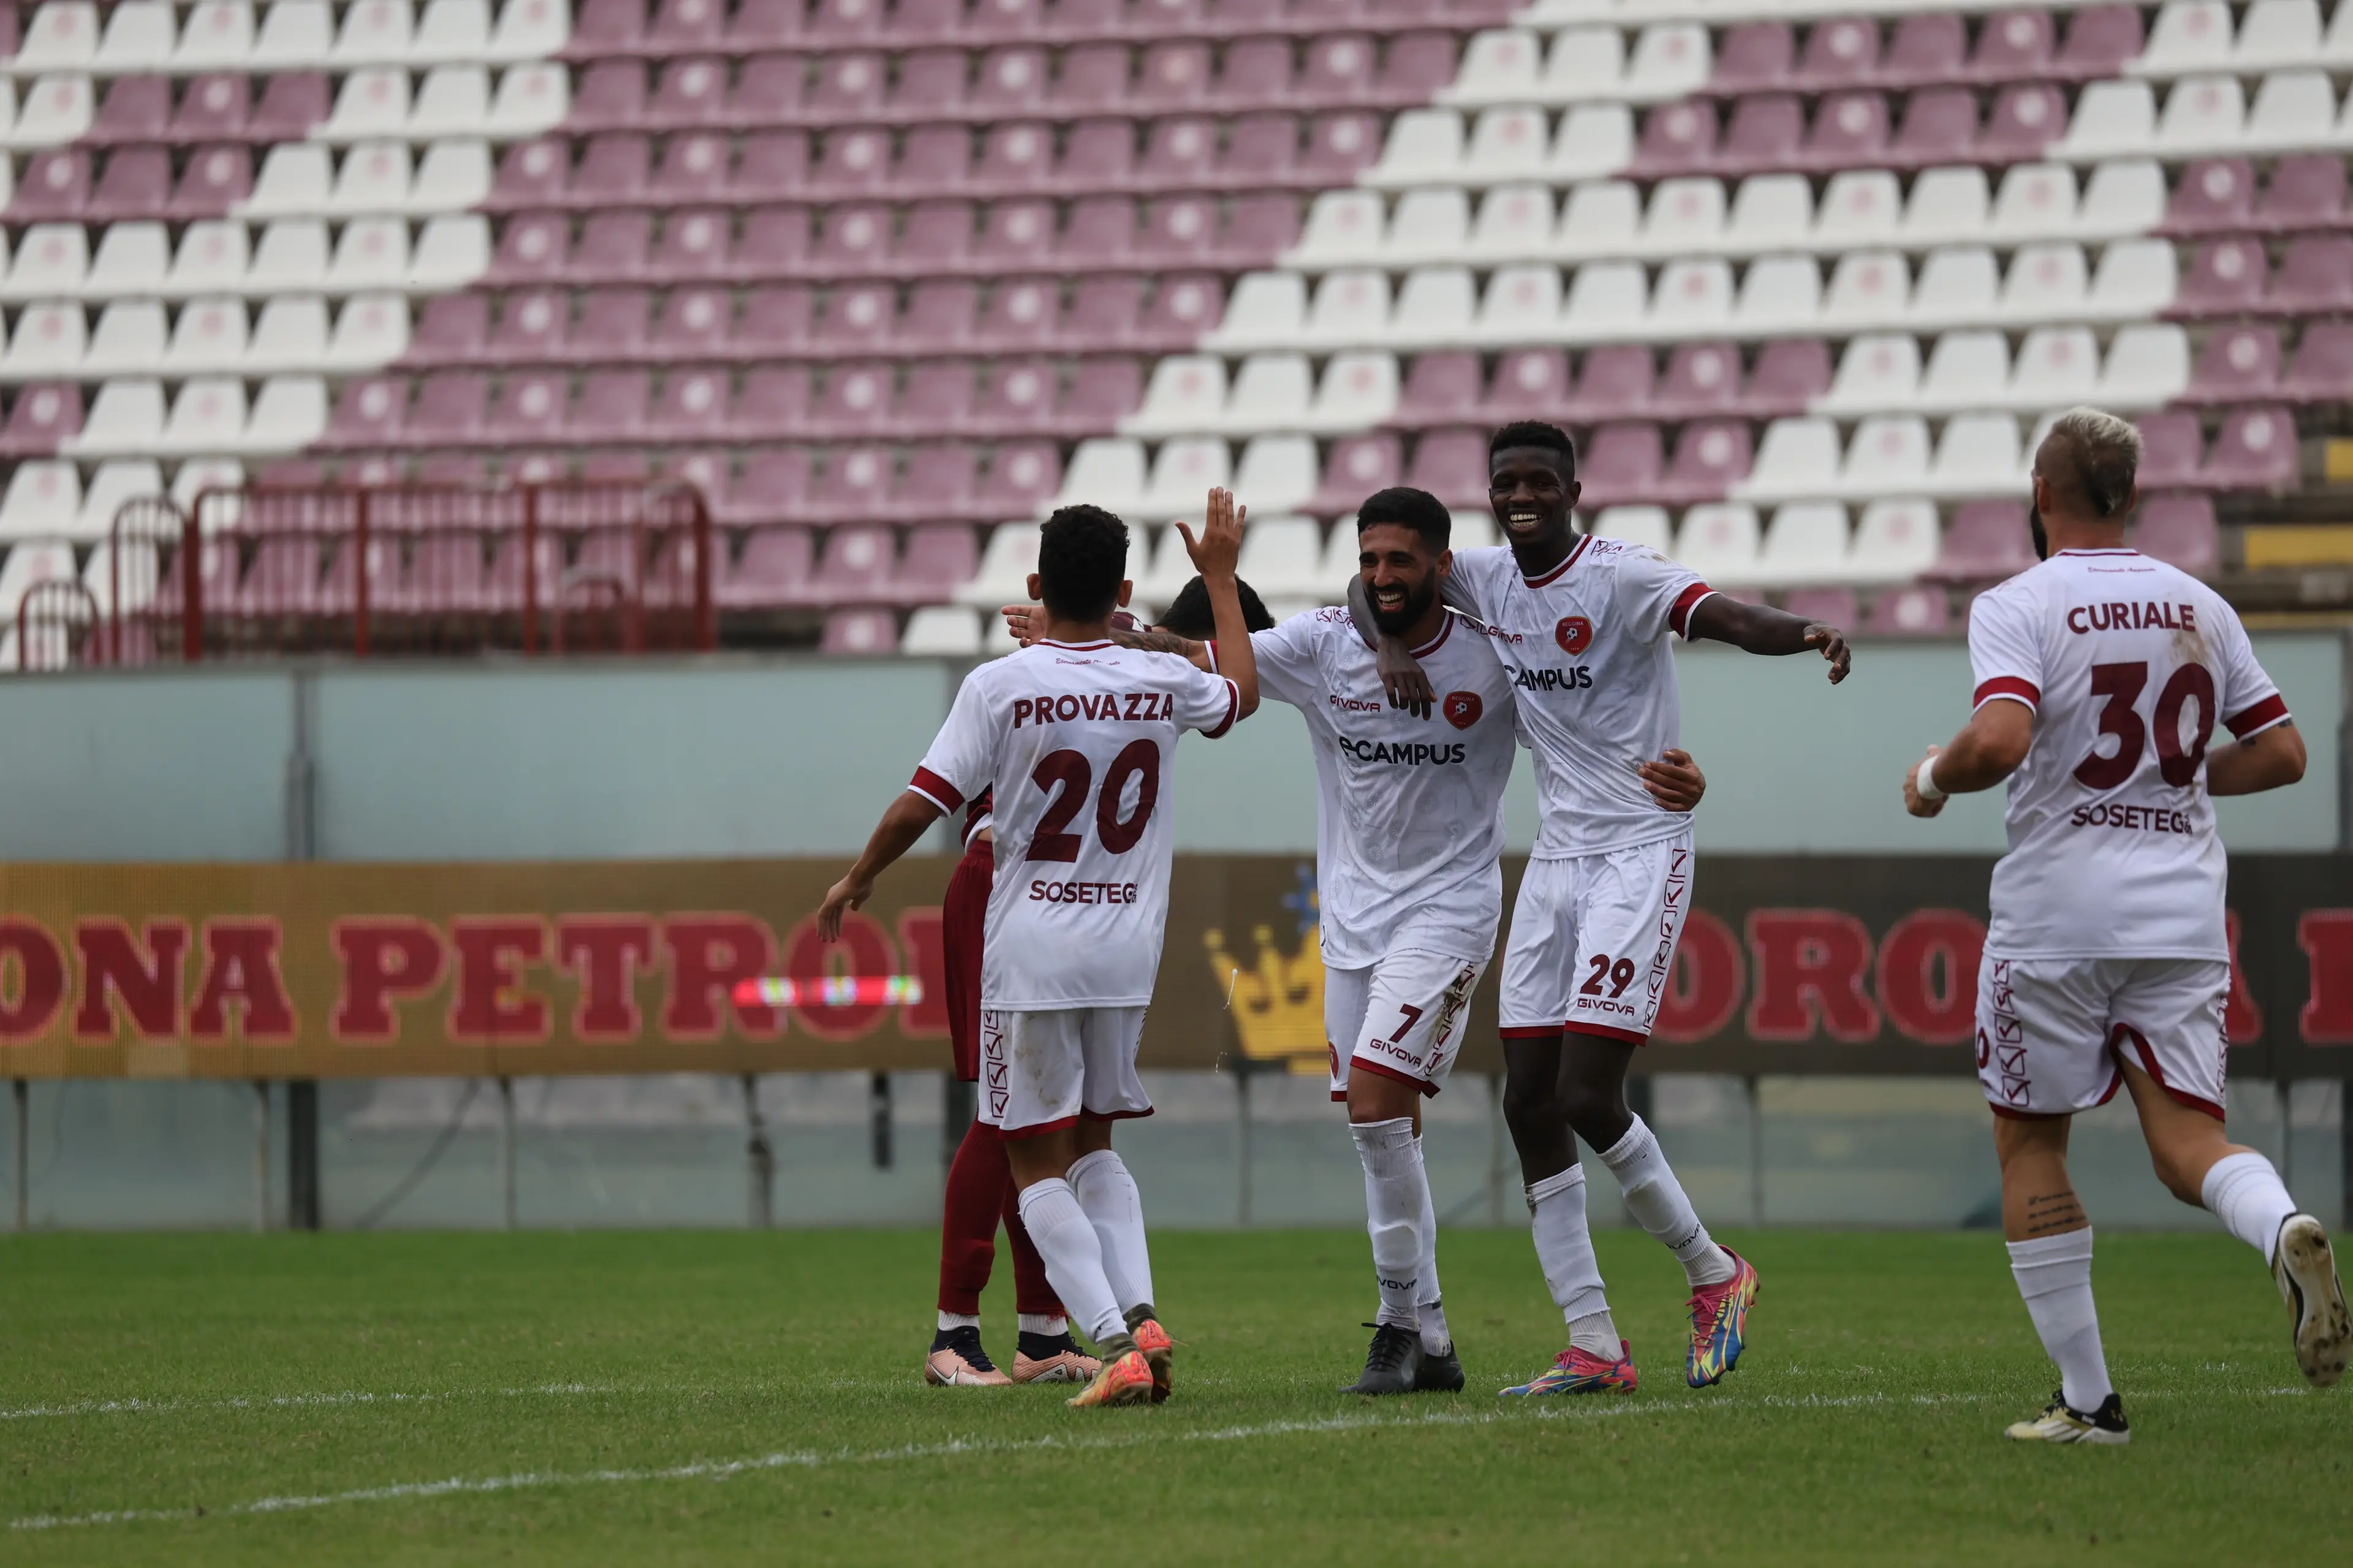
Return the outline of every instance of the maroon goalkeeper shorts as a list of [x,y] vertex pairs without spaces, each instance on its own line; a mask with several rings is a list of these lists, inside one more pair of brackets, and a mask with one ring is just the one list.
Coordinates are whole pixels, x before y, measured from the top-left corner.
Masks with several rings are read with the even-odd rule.
[[979,1027],[982,961],[986,913],[993,884],[993,845],[980,842],[966,851],[954,871],[943,900],[943,934],[945,994],[955,1072],[961,1080],[976,1081],[979,1076]]

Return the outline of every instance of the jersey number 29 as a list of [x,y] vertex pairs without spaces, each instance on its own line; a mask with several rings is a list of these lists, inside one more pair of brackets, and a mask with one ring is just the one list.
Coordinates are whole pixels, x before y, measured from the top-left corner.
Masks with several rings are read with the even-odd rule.
[[[2097,664],[2091,669],[2090,694],[2107,699],[2097,718],[2101,736],[2117,736],[2117,751],[2104,756],[2096,745],[2073,770],[2076,780],[2094,790],[2114,789],[2129,779],[2139,764],[2149,736],[2135,705],[2149,677],[2147,661]],[[2153,712],[2160,773],[2167,784],[2184,788],[2195,780],[2214,726],[2215,689],[2211,674],[2203,666],[2191,662],[2177,668],[2161,689]],[[2181,731],[2182,709],[2194,697],[2199,707],[2194,742],[2185,749]]]
[[[1160,764],[1159,746],[1153,739],[1138,739],[1120,752],[1105,772],[1094,812],[1097,837],[1108,852],[1119,856],[1134,848],[1145,833],[1156,802]],[[1083,845],[1082,836],[1068,830],[1082,807],[1092,781],[1092,766],[1084,753],[1065,748],[1044,756],[1032,772],[1031,782],[1041,790],[1054,794],[1039,823],[1025,860],[1032,862],[1070,863],[1077,861]],[[1120,817],[1121,801],[1131,775],[1140,779],[1136,807],[1130,817]]]

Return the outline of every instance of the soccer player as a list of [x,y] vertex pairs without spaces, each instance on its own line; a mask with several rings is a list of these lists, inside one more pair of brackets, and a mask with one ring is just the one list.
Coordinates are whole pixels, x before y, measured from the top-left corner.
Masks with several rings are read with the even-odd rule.
[[1102,1353],[1102,1369],[1071,1405],[1113,1406],[1167,1397],[1174,1352],[1152,1305],[1148,1251],[1135,1183],[1109,1144],[1113,1121],[1151,1112],[1134,1062],[1164,940],[1171,852],[1168,794],[1174,742],[1187,728],[1216,737],[1257,707],[1256,668],[1233,584],[1243,521],[1228,492],[1213,489],[1200,536],[1183,534],[1214,605],[1222,676],[1210,676],[1180,658],[1121,647],[1110,640],[1111,616],[1126,597],[1127,529],[1116,516],[1088,505],[1060,508],[1043,524],[1031,594],[1045,605],[1045,638],[967,674],[939,736],[848,874],[829,890],[818,917],[824,939],[837,938],[845,910],[864,904],[877,878],[941,817],[992,785],[996,877],[987,910],[982,977],[982,1119],[1003,1132],[1023,1219],[1058,1296]]
[[[993,1386],[1012,1383],[1090,1381],[1099,1369],[1099,1362],[1078,1350],[1039,1257],[1019,1218],[1017,1193],[1002,1139],[997,1130],[976,1117],[967,1129],[949,1169],[944,1202],[937,1331],[923,1364],[926,1382],[936,1386]],[[963,855],[950,879],[942,908],[944,985],[955,1072],[964,1082],[978,1081],[983,928],[995,873],[989,795],[985,791],[966,808]],[[996,1367],[980,1342],[979,1299],[991,1273],[1000,1215],[1013,1258],[1018,1331],[1016,1358],[1010,1377]]]
[[[1356,515],[1360,578],[1377,629],[1403,640],[1444,693],[1438,720],[1387,706],[1374,651],[1345,609],[1310,611],[1252,637],[1262,694],[1301,709],[1309,731],[1318,774],[1318,895],[1332,1098],[1345,1102],[1364,1174],[1379,1302],[1363,1373],[1346,1392],[1371,1394],[1461,1390],[1465,1378],[1444,1317],[1435,1256],[1437,1224],[1421,1152],[1419,1100],[1439,1091],[1458,1056],[1461,1015],[1492,956],[1501,910],[1502,799],[1514,763],[1516,705],[1508,672],[1479,644],[1488,629],[1443,605],[1440,588],[1450,569],[1451,514],[1433,495],[1399,487],[1371,496]],[[1672,753],[1642,774],[1660,807],[1687,813],[1705,786],[1687,757]],[[1209,649],[1166,634],[1187,630],[1182,594],[1162,626],[1132,639],[1206,661]],[[1018,637],[1033,617],[1022,607],[1007,607]]]
[[[1765,656],[1819,651],[1834,684],[1847,675],[1851,655],[1839,629],[1715,593],[1694,574],[1647,548],[1576,531],[1572,511],[1579,495],[1572,441],[1553,425],[1520,421],[1491,438],[1491,506],[1508,544],[1455,553],[1446,596],[1493,629],[1481,642],[1501,660],[1517,693],[1520,728],[1535,756],[1541,816],[1540,835],[1521,882],[1504,963],[1499,1020],[1506,1068],[1505,1114],[1523,1168],[1538,1258],[1570,1340],[1549,1370],[1506,1395],[1632,1390],[1638,1379],[1630,1347],[1615,1329],[1589,1235],[1576,1139],[1581,1136],[1618,1177],[1631,1215],[1683,1263],[1692,1290],[1686,1380],[1694,1388],[1714,1384],[1737,1363],[1757,1271],[1709,1237],[1648,1126],[1627,1107],[1623,1084],[1635,1050],[1646,1042],[1670,978],[1694,878],[1691,816],[1659,811],[1636,770],[1678,740],[1679,701],[1669,635],[1715,639]],[[1426,711],[1433,690],[1400,638],[1382,635],[1381,665],[1391,702]]]
[[[2297,1207],[2268,1159],[2225,1138],[2226,1006],[2232,978],[2225,916],[2226,856],[2216,834],[2211,797],[2282,788],[2302,778],[2306,747],[2233,611],[2204,584],[2125,545],[2142,441],[2132,425],[2096,409],[2074,408],[2054,423],[2033,460],[2031,521],[2042,563],[1978,598],[1968,622],[1975,710],[1964,729],[1906,773],[1904,801],[1913,816],[1936,816],[1947,795],[2007,785],[2008,854],[1996,866],[1978,990],[1977,1068],[1993,1113],[2011,1270],[2062,1384],[2045,1411],[2006,1429],[2016,1440],[2126,1444],[2130,1430],[2105,1363],[2090,1278],[2094,1235],[2064,1163],[2071,1117],[2128,1090],[2163,1184],[2263,1255],[2291,1310],[2294,1353],[2309,1382],[2326,1386],[2342,1375],[2353,1331],[2324,1227]],[[2218,722],[2235,739],[2209,751]]]

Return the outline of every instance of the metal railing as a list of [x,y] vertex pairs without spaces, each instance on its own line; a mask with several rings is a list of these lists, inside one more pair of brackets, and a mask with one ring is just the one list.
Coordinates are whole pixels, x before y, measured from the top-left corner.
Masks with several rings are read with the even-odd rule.
[[[100,593],[85,592],[90,628],[70,642],[73,663],[142,664],[297,653],[339,653],[362,658],[504,650],[524,653],[706,651],[716,646],[711,521],[700,490],[688,483],[567,481],[510,486],[248,487],[201,491],[186,511],[160,495],[129,501],[114,518]],[[47,608],[41,627],[69,619],[62,608]]]

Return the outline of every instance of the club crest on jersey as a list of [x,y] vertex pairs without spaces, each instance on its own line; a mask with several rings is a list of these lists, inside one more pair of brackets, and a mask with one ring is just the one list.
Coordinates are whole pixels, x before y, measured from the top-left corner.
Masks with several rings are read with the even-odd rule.
[[1560,620],[1556,626],[1555,634],[1556,642],[1563,651],[1572,657],[1582,653],[1589,647],[1593,635],[1593,625],[1588,617],[1581,616],[1570,616]]
[[1458,730],[1466,730],[1478,721],[1482,711],[1482,701],[1476,692],[1458,691],[1447,695],[1443,701],[1442,711],[1447,721]]

